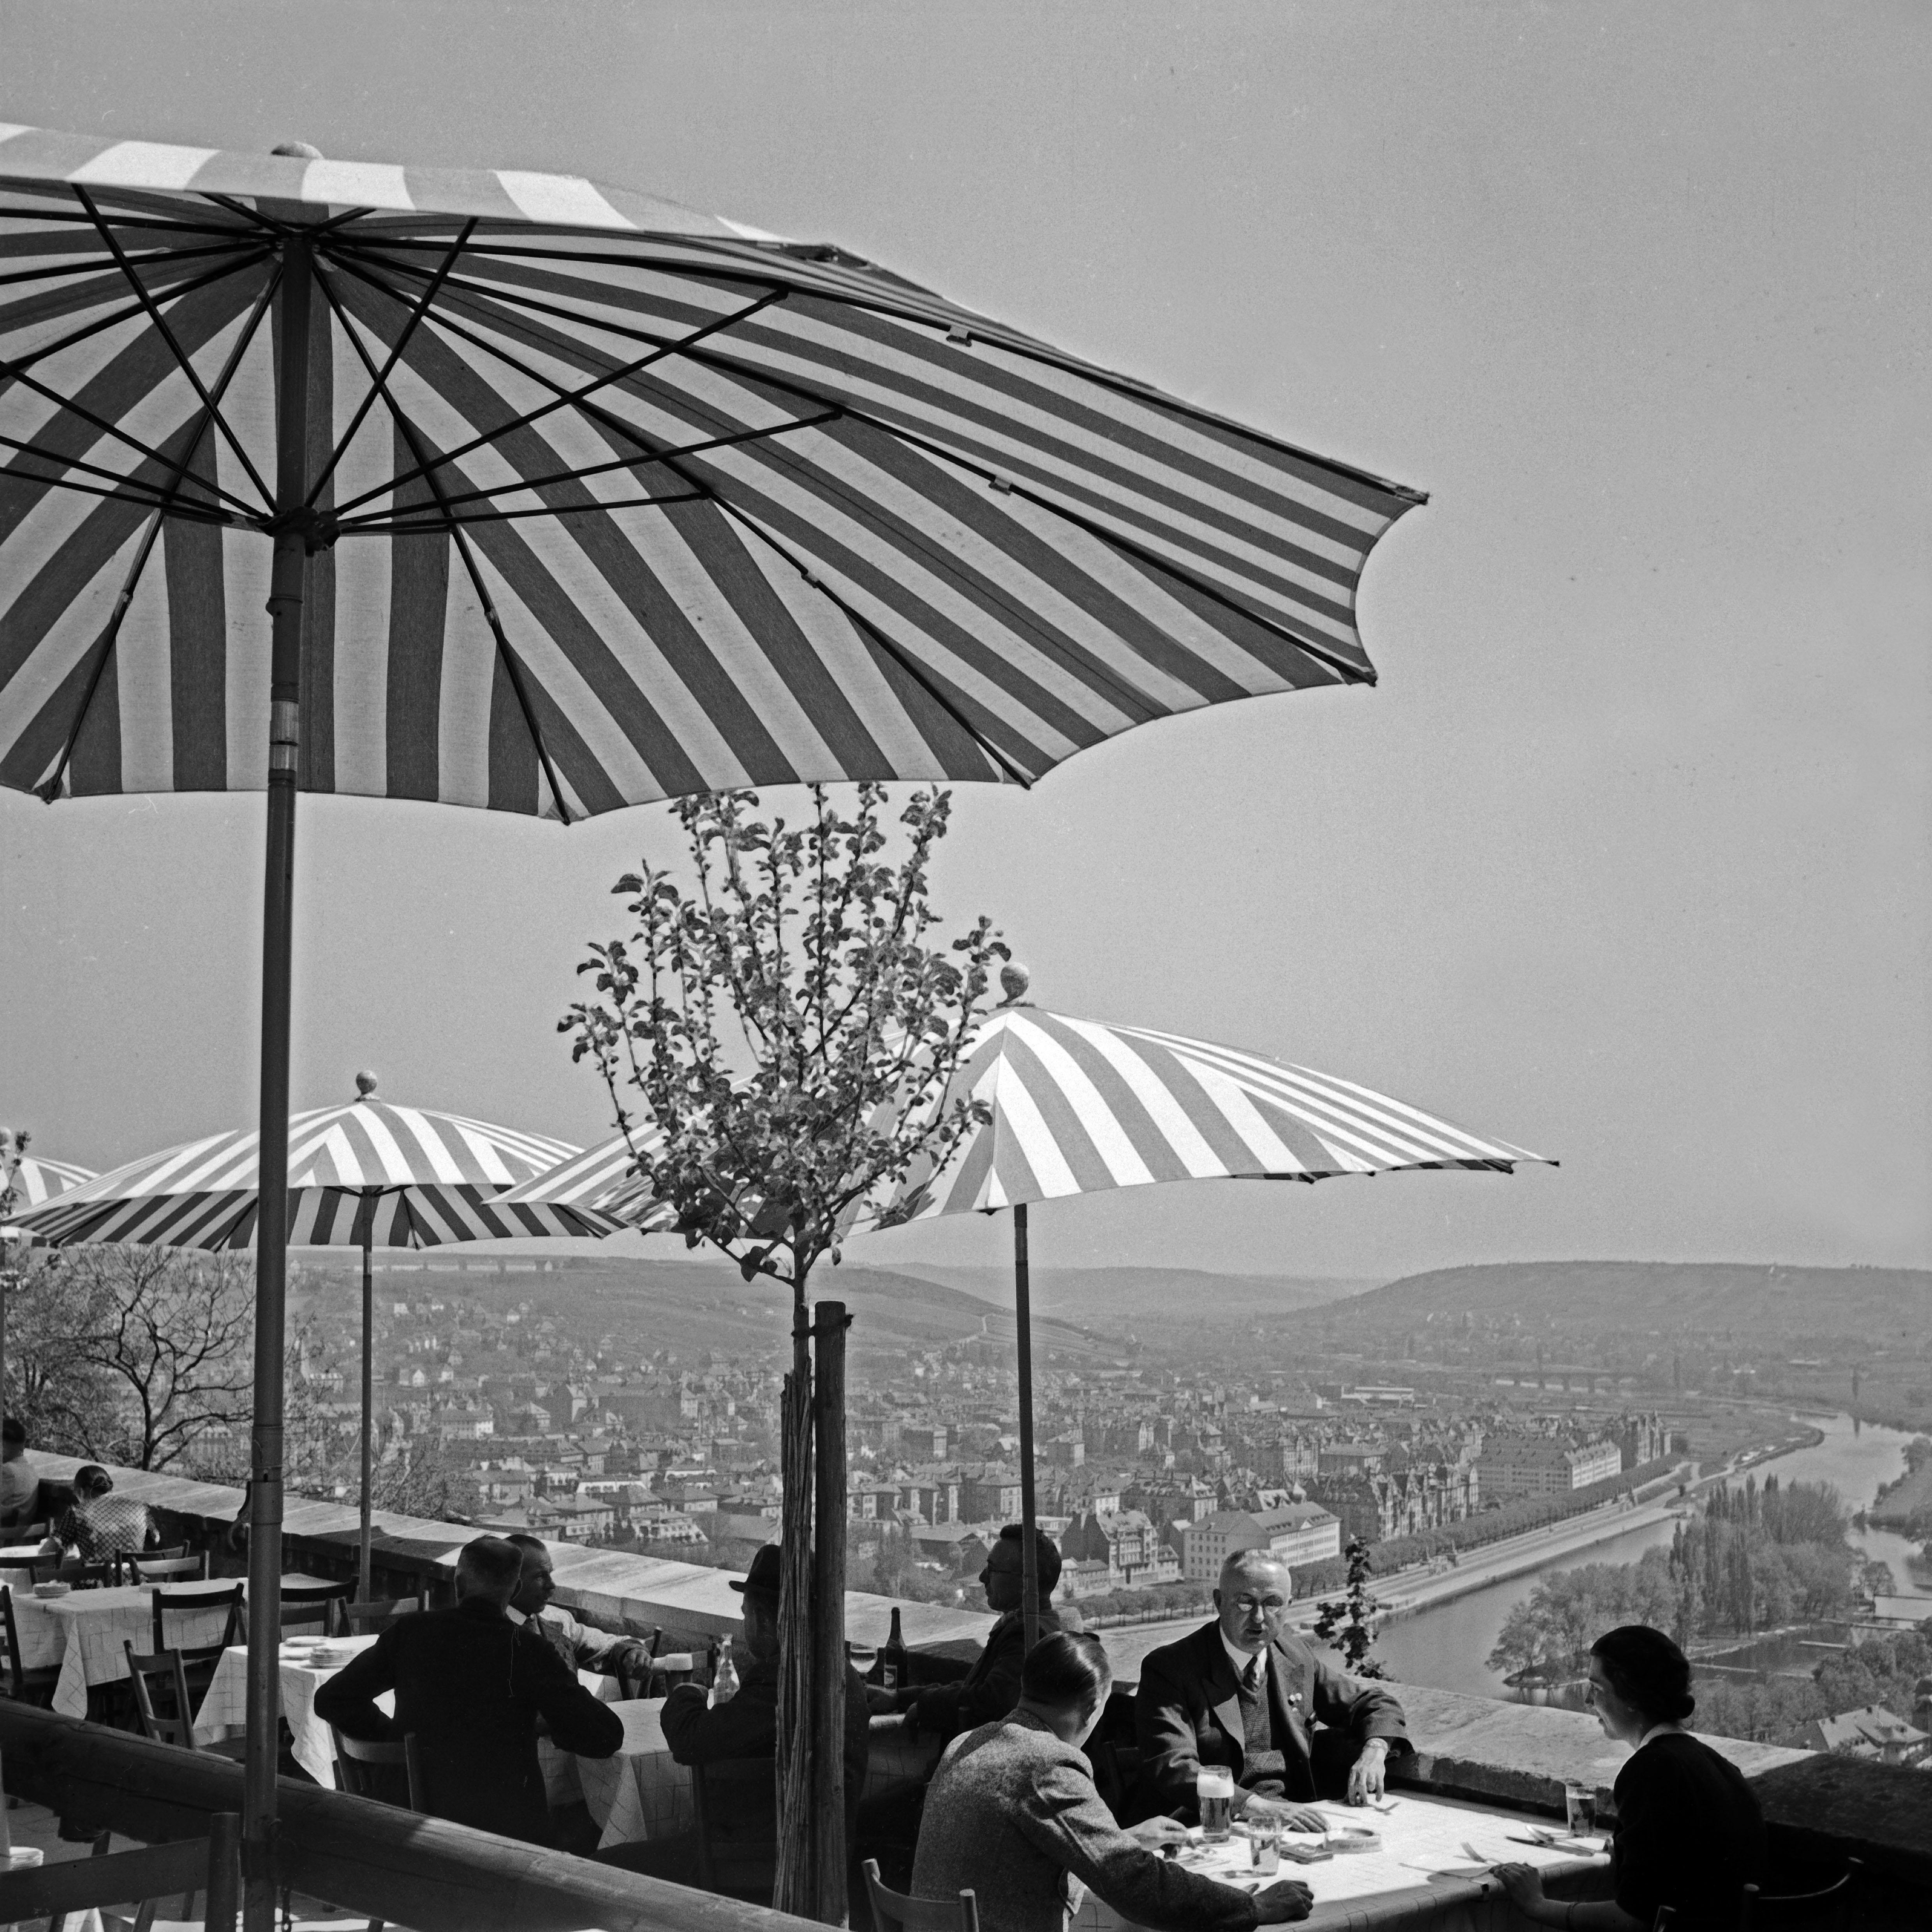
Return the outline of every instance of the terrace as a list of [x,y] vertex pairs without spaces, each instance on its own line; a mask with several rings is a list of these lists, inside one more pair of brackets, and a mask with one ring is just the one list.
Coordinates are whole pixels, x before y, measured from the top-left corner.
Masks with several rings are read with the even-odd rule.
[[[422,1932],[555,1932],[596,1926],[610,1932],[752,1932],[784,1916],[286,1778],[282,1780],[277,1878],[302,1900]],[[38,1833],[50,1855],[83,1856],[94,1833],[154,1846],[207,1835],[212,1817],[241,1808],[242,1768],[220,1756],[149,1742],[124,1730],[0,1699],[0,1765],[9,1798],[44,1808],[69,1835]],[[1792,1874],[1864,1862],[1859,1928],[1922,1928],[1932,1913],[1932,1778],[1919,1771],[1731,1740],[1712,1740],[1752,1778],[1771,1822],[1780,1868]],[[1566,1780],[1608,1787],[1620,1756],[1583,1714],[1400,1686],[1418,1750],[1392,1768],[1399,1788],[1532,1817],[1561,1817]],[[584,1619],[614,1630],[661,1632],[664,1648],[697,1651],[737,1625],[737,1600],[725,1572],[658,1559],[557,1546],[558,1598]],[[379,1592],[435,1598],[446,1589],[452,1553],[472,1532],[462,1526],[379,1515],[376,1568]],[[239,1492],[176,1478],[117,1470],[116,1488],[170,1516],[175,1539],[208,1544],[234,1520]],[[346,1579],[354,1570],[356,1514],[337,1505],[294,1501],[290,1507],[285,1568]],[[991,1620],[980,1614],[910,1604],[898,1606],[917,1673],[948,1674]],[[1486,1879],[1438,1881],[1425,1901],[1429,1914],[1456,1914],[1482,1904],[1484,1925],[1514,1922]],[[855,1639],[881,1641],[894,1606],[886,1599],[853,1592],[847,1610]],[[71,1472],[67,1460],[41,1454],[36,1462],[56,1480]]]

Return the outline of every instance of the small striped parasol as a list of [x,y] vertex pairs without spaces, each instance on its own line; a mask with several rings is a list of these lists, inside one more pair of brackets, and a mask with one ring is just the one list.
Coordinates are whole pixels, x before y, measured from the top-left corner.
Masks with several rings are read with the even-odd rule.
[[22,1210],[39,1206],[97,1178],[94,1171],[70,1164],[22,1155],[5,1180],[5,1186],[10,1190],[13,1208]]
[[[1008,1004],[986,1018],[939,1104],[943,1109],[969,1096],[986,1104],[991,1117],[964,1139],[940,1171],[914,1172],[872,1223],[875,1227],[964,1213],[1013,1209],[1026,1616],[1030,1644],[1036,1604],[1028,1207],[1033,1202],[1126,1186],[1185,1180],[1316,1180],[1419,1168],[1511,1172],[1516,1163],[1547,1160],[1516,1145],[1480,1136],[1359,1084],[1183,1035],[1075,1018],[1027,1005]],[[1018,1001],[1028,984],[1024,968],[1009,966],[1002,976],[1010,1000]]]
[[579,1232],[588,1234],[619,1232],[654,1232],[667,1227],[675,1217],[670,1204],[654,1199],[648,1184],[635,1172],[635,1155],[653,1154],[663,1145],[662,1132],[654,1126],[638,1131],[633,1138],[621,1134],[572,1156],[497,1198],[493,1206],[501,1214],[533,1209],[582,1223]]

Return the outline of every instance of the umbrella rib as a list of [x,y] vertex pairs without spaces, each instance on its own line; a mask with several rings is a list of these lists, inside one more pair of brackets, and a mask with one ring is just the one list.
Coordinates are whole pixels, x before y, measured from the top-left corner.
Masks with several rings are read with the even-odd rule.
[[[177,250],[162,250],[128,257],[136,266],[142,267],[245,251],[260,253],[259,243],[238,238],[225,243]],[[0,287],[84,274],[105,273],[97,258],[89,257],[52,267],[16,271],[0,274]]]
[[266,504],[272,504],[274,496],[232,430],[221,417],[207,389],[151,292],[135,272],[118,241],[99,214],[94,202],[83,187],[74,190],[136,296],[202,403],[213,416],[216,428],[227,442]]
[[[410,313],[381,372],[384,380],[392,373],[477,222],[472,217],[465,224]],[[319,499],[322,490],[340,462],[376,400],[376,391],[373,384],[323,467],[305,500],[306,506],[312,508]],[[332,263],[333,257],[324,251],[321,260]],[[337,506],[336,514],[339,518],[343,506]],[[352,503],[364,500],[357,497]]]
[[[497,613],[472,555],[469,540],[461,530],[452,528],[452,538],[482,607],[562,823],[567,826],[572,822],[550,752],[538,725],[524,683],[522,665],[508,644]],[[386,382],[380,378],[366,348],[326,278],[318,278],[317,284],[399,430],[409,442],[419,465],[424,462],[424,451],[417,432]],[[442,493],[435,475],[424,471],[425,484],[441,499]]]
[[50,802],[57,794],[106,667],[118,642],[118,634],[140,578],[153,551],[160,528],[215,414],[220,398],[226,393],[280,280],[279,268],[270,277],[248,321],[239,334],[219,376],[213,397],[206,405],[170,478],[160,503],[151,519],[110,618],[97,644],[95,662],[54,770],[40,788],[42,798]]
[[[626,380],[665,358],[687,352],[705,337],[728,328],[784,298],[785,290],[778,288],[728,317],[720,318],[674,344],[656,343],[648,354],[609,372],[574,392],[566,392],[552,383],[553,399],[449,451],[440,460],[446,465],[574,404],[581,406],[585,399],[598,391]],[[534,378],[534,373],[443,313],[433,318],[439,326]],[[362,280],[400,301],[402,295],[361,264],[344,264]],[[412,473],[395,478],[391,488],[415,478]],[[364,497],[380,494],[380,488],[364,493]],[[454,286],[466,289],[470,285],[458,281]],[[425,303],[434,292],[433,287],[424,297]]]
[[[136,502],[154,508],[164,500],[165,492],[158,488],[146,496],[124,494],[124,490],[145,488],[138,481],[82,458],[57,457],[33,444],[10,436],[0,434],[0,445],[31,460],[76,470],[106,480],[116,488],[99,490],[84,490],[82,485],[64,484],[61,476],[40,476],[10,464],[0,470],[0,478],[14,478],[56,488],[64,487],[114,500]],[[211,514],[207,520],[229,526],[230,518]]]
[[337,527],[339,537],[453,530],[542,517],[557,518],[647,508],[706,500],[703,493],[694,490],[677,494],[612,501],[595,499],[579,505],[556,506],[544,505],[520,510],[496,510],[484,514],[462,516],[432,514],[426,509],[419,515],[404,512],[392,519],[369,518]]

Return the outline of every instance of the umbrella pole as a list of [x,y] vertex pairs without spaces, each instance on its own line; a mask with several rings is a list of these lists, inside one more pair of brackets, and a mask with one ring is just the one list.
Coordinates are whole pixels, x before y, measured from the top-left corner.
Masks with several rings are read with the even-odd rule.
[[292,233],[281,243],[281,282],[278,293],[276,524],[269,602],[272,630],[262,988],[256,1295],[254,1370],[243,1844],[244,1922],[248,1932],[273,1932],[277,1876],[275,1866],[284,1461],[292,880],[298,748],[302,628],[308,559],[298,520],[305,496],[311,284],[308,239]]
[[1019,1444],[1022,1533],[1023,1641],[1029,1653],[1039,1636],[1038,1592],[1029,1275],[1027,1205],[1022,1202],[1014,1208],[1014,1256],[1019,1413]]
[[373,1349],[373,1292],[371,1240],[366,1234],[362,1250],[362,1305],[361,1507],[358,1576],[360,1600],[371,1600]]

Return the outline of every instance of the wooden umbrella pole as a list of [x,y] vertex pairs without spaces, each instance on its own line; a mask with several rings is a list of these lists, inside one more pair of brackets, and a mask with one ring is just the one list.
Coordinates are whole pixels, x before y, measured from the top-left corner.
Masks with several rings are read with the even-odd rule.
[[371,1600],[372,1490],[373,1486],[372,1426],[374,1384],[372,1242],[370,1231],[365,1231],[362,1250],[362,1302],[361,1504],[358,1576],[360,1600]]
[[1022,1202],[1014,1208],[1014,1256],[1019,1412],[1019,1444],[1022,1534],[1023,1641],[1029,1653],[1039,1636],[1038,1592],[1029,1275],[1027,1206]]
[[262,990],[256,1282],[254,1369],[243,1856],[244,1923],[249,1932],[273,1932],[274,1903],[284,1460],[292,880],[299,743],[301,647],[308,553],[299,524],[306,488],[311,290],[310,240],[292,232],[281,242],[281,283],[278,293],[277,478],[274,554],[268,604],[272,627]]
[[812,1701],[816,1916],[824,1924],[841,1927],[848,1922],[844,1797],[844,1744],[848,1673],[844,1615],[845,1522],[848,1505],[845,1436],[847,1309],[842,1303],[823,1300],[815,1305],[814,1374],[815,1515],[814,1670]]

